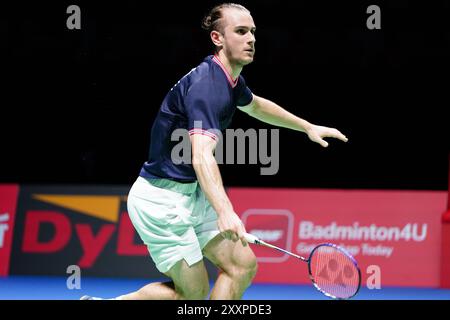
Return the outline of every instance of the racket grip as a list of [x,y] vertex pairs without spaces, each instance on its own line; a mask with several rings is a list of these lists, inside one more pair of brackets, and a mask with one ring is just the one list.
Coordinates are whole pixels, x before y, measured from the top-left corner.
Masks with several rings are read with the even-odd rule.
[[245,233],[244,236],[247,242],[250,243],[254,244],[258,244],[260,240],[255,236],[251,234],[247,233]]

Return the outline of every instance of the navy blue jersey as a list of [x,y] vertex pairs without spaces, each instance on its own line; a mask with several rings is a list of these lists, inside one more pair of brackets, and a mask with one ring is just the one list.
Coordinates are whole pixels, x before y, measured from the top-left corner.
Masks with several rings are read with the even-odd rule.
[[180,141],[172,141],[172,133],[178,129],[183,129],[190,134],[202,134],[216,140],[219,138],[212,132],[216,130],[223,131],[229,126],[237,106],[245,106],[251,103],[253,96],[246,84],[242,75],[234,81],[221,63],[217,56],[208,56],[203,62],[180,80],[165,97],[152,127],[149,157],[141,169],[140,176],[148,178],[163,178],[183,182],[194,182],[197,178],[191,162],[178,164],[174,163],[171,156],[173,149]]

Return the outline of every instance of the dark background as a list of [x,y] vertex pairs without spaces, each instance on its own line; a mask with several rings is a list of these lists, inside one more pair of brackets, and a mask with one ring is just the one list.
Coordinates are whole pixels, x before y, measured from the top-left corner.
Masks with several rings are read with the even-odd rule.
[[[350,142],[331,141],[327,150],[309,141],[304,134],[283,129],[280,134],[280,170],[276,176],[259,176],[260,165],[234,165],[220,166],[226,186],[416,189],[446,190],[448,177],[449,125],[446,111],[449,107],[450,1],[298,1],[237,1],[250,9],[257,25],[256,60],[242,71],[248,85],[254,93],[274,101],[290,111],[314,123],[338,128],[349,137]],[[201,18],[217,1],[124,1],[118,2],[73,0],[56,2],[30,1],[3,4],[0,13],[0,49],[2,53],[0,119],[0,181],[33,184],[69,183],[74,184],[132,184],[147,156],[152,121],[167,91],[184,75],[211,53],[209,37],[200,27]],[[372,4],[381,6],[382,30],[366,29],[367,7]],[[66,9],[71,3],[81,6],[81,30],[68,30]],[[231,128],[271,128],[238,111]]]

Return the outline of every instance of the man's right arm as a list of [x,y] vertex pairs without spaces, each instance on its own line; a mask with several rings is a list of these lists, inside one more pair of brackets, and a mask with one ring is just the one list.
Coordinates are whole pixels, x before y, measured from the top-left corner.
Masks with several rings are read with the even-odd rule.
[[219,230],[225,238],[235,241],[240,239],[245,246],[246,242],[244,237],[245,229],[240,219],[234,211],[233,207],[225,191],[220,173],[219,168],[213,154],[217,142],[211,138],[207,136],[199,134],[195,134],[191,136],[192,154],[192,163],[201,187],[206,197],[218,215],[218,226]]

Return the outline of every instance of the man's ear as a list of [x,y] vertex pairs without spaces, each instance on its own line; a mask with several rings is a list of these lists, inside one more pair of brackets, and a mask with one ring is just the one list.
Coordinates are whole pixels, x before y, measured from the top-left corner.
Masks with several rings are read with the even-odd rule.
[[221,47],[223,42],[223,38],[221,33],[217,31],[212,31],[210,34],[211,39],[215,46],[220,47]]

